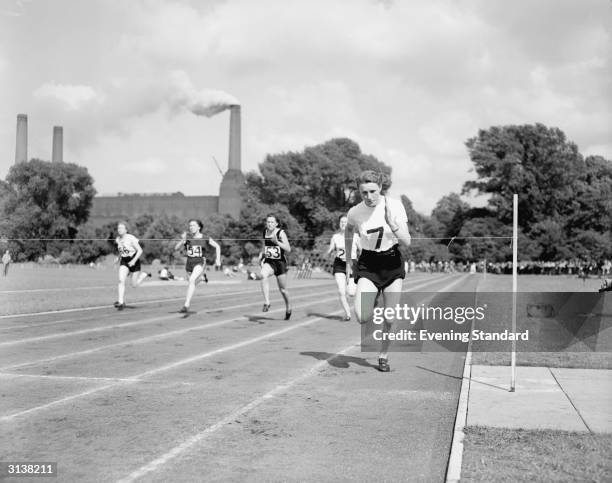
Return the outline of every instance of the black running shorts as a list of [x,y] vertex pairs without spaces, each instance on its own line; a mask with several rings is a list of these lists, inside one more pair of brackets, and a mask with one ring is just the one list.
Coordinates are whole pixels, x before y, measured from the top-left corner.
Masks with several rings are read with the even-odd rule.
[[275,276],[279,276],[284,274],[287,273],[287,266],[285,261],[280,260],[268,259],[264,259],[264,263],[268,265],[273,269],[274,273]]
[[124,266],[128,268],[130,273],[133,273],[141,271],[141,265],[140,260],[137,260],[133,266],[129,266],[128,263],[135,257],[121,257],[120,262],[120,266]]
[[397,244],[390,249],[382,252],[366,250],[362,250],[361,254],[357,263],[357,269],[355,275],[356,282],[361,278],[365,278],[369,280],[380,290],[384,289],[397,279],[405,279],[405,272],[404,261]]
[[205,264],[205,258],[201,257],[189,257],[187,258],[186,267],[186,272],[188,273],[192,273],[194,268],[198,265],[200,265],[204,266]]
[[346,274],[346,262],[337,257],[334,259],[332,272],[335,276],[336,273],[342,273]]

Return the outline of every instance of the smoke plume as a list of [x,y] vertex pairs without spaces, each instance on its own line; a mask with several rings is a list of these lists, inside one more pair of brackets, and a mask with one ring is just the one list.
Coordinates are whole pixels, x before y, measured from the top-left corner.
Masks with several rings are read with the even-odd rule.
[[171,95],[171,104],[174,109],[181,109],[185,108],[197,116],[202,116],[211,117],[227,109],[233,105],[239,105],[240,103],[235,97],[222,91],[209,89],[197,90],[187,75],[184,71],[176,71],[172,73],[172,80],[173,92]]

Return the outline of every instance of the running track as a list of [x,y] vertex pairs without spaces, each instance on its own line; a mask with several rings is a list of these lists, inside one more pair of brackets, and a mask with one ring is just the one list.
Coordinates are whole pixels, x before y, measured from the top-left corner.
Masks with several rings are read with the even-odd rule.
[[[291,321],[283,321],[284,307],[274,286],[271,312],[262,315],[259,286],[248,282],[232,285],[211,285],[197,291],[192,308],[198,312],[185,318],[176,313],[177,301],[145,302],[122,312],[100,306],[60,312],[0,317],[0,448],[3,461],[57,461],[60,481],[444,481],[463,369],[464,353],[391,353],[392,373],[382,374],[375,369],[377,354],[359,352],[359,326],[354,322],[342,322],[333,280],[313,280],[291,280],[294,313]],[[478,276],[413,274],[405,280],[405,288],[420,291],[475,291]],[[59,298],[69,294],[55,289]]]

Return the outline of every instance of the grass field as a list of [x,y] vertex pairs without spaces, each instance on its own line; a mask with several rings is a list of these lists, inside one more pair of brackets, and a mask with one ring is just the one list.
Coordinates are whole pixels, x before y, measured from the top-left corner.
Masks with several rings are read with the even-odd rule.
[[[531,431],[484,427],[466,427],[465,432],[462,472],[462,481],[495,482],[536,481],[584,481],[605,482],[612,481],[612,434],[573,433],[549,430]],[[609,351],[593,352],[576,352],[570,350],[562,352],[517,352],[517,365],[532,366],[601,369],[612,369],[612,355]],[[582,280],[574,277],[553,277],[532,276],[519,278],[518,290],[528,292],[565,292],[596,291],[602,281],[595,279]],[[510,356],[509,352],[473,352],[472,364],[497,365],[510,365]],[[509,290],[510,278],[489,276],[479,284],[479,291],[490,291]]]
[[514,482],[518,481],[549,482],[555,481],[572,482],[584,481],[605,482],[612,481],[612,461],[610,457],[612,449],[612,435],[602,434],[575,433],[558,431],[532,431],[477,427],[468,427],[466,431],[462,477],[462,481],[489,482]]
[[[578,351],[574,344],[563,351],[538,351],[523,352],[519,350],[516,355],[517,365],[534,366],[576,368],[597,369],[612,369],[612,355],[609,350],[593,351],[584,350]],[[601,279],[593,278],[584,280],[574,276],[538,276],[532,275],[518,277],[518,291],[523,292],[585,292],[596,293],[601,283]],[[486,278],[480,280],[478,288],[479,292],[498,292],[511,291],[511,277],[488,274]],[[497,365],[510,365],[510,352],[480,352],[476,349],[472,356],[472,364]],[[609,326],[611,317],[608,313],[606,320]]]

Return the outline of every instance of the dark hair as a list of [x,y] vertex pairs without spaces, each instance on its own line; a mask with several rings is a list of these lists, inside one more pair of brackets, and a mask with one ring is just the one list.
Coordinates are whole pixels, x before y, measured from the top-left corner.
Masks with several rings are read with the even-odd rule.
[[280,226],[280,221],[278,217],[274,214],[272,213],[270,213],[266,215],[266,220],[270,217],[274,218],[278,225]]
[[197,223],[201,231],[203,227],[203,222],[201,220],[197,219],[190,219],[188,222],[188,224],[192,222],[192,221]]
[[348,215],[346,214],[341,214],[338,218],[338,223],[340,222],[342,218],[348,218]]
[[129,232],[129,226],[127,222],[122,220],[121,220],[117,222],[117,226],[122,225],[127,229],[125,230]]
[[357,179],[357,183],[358,187],[362,184],[369,183],[374,183],[379,184],[382,195],[391,185],[390,177],[386,174],[381,171],[366,170],[361,173]]

